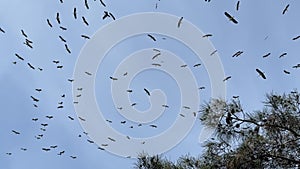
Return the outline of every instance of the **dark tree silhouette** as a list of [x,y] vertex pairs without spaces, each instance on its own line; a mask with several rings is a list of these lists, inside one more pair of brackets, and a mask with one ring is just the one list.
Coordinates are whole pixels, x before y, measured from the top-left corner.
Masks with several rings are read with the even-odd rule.
[[203,125],[214,127],[216,128],[214,137],[206,141],[204,145],[205,151],[197,158],[188,155],[180,157],[176,162],[172,162],[159,156],[155,156],[151,157],[144,154],[141,154],[136,163],[136,168],[145,169],[167,168],[182,169],[188,169],[197,168],[201,169],[218,168],[298,168],[300,164],[300,101],[299,97],[300,95],[297,91],[293,91],[287,94],[280,95],[272,93],[266,95],[266,99],[262,110],[254,111],[250,113],[244,112],[239,99],[235,98],[228,102],[223,101],[219,99],[214,99],[202,106],[200,119]]

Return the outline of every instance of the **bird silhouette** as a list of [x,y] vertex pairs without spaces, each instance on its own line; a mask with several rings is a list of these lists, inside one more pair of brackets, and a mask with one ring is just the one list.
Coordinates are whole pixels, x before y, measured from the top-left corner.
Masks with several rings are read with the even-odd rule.
[[68,53],[71,54],[71,50],[69,48],[67,44],[65,44],[65,48]]
[[110,79],[116,81],[114,80],[118,80],[119,79],[111,76],[110,75]]
[[59,28],[64,31],[68,30],[67,29],[66,27],[60,26]]
[[86,39],[90,39],[90,37],[86,35],[81,35],[82,38]]
[[61,151],[56,155],[63,155],[65,152],[66,151]]
[[24,61],[24,58],[19,55],[20,54],[15,53],[15,56],[19,59],[23,61]]
[[231,77],[232,76],[228,76],[224,78],[223,81],[224,82],[230,79]]
[[0,26],[0,32],[5,33],[5,32]]
[[74,19],[77,19],[77,11],[76,7],[74,7],[73,12]]
[[46,118],[51,119],[54,117],[52,116],[47,115],[46,117],[45,115]]
[[292,39],[292,40],[296,40],[300,38],[300,34],[299,36],[297,36],[293,38]]
[[42,150],[47,152],[51,150],[50,148],[42,148]]
[[90,76],[93,75],[89,72],[84,72],[88,75]]
[[53,27],[49,19],[47,19],[47,24],[50,25],[48,26],[52,28]]
[[290,74],[290,72],[286,70],[284,70],[282,71],[286,74]]
[[177,25],[178,29],[181,25],[183,18],[182,16],[178,21]]
[[116,140],[110,137],[107,138],[111,141],[113,142],[117,141]]
[[74,118],[70,116],[67,117],[71,120],[74,120]]
[[240,56],[243,52],[244,51],[239,51],[235,53],[232,57],[236,57]]
[[13,133],[17,135],[18,135],[20,134],[21,133],[15,130],[12,130]]
[[259,69],[257,67],[256,72],[264,79],[266,79],[266,77],[264,73]]
[[266,54],[261,57],[265,58],[271,55],[270,51],[269,53]]
[[28,38],[28,37],[24,30],[22,28],[21,31],[22,35],[26,38]]
[[84,16],[82,16],[82,19],[86,26],[89,26],[89,24]]
[[33,101],[38,102],[39,102],[39,99],[36,98],[32,96],[29,97],[31,97]]
[[206,34],[201,37],[205,38],[210,37],[214,35],[211,34]]
[[59,25],[60,24],[61,24],[60,18],[59,14],[60,15],[58,11],[56,14],[56,19]]
[[157,128],[157,125],[151,124],[152,125],[148,125],[153,128]]
[[231,21],[236,24],[238,24],[238,21],[232,16],[228,13],[226,12],[224,12],[225,16]]
[[150,34],[147,34],[148,38],[149,37],[154,41],[156,41],[155,37]]
[[113,20],[115,20],[115,16],[110,12],[109,11],[109,16],[111,16]]
[[66,41],[63,37],[59,35],[59,37],[62,42],[66,42]]
[[155,54],[152,58],[152,60],[153,60],[162,54],[160,53]]
[[106,4],[102,1],[104,0],[100,0],[100,2],[105,8],[106,6]]
[[288,54],[285,52],[283,53],[278,57],[280,58],[286,56]]
[[239,10],[240,2],[241,1],[237,1],[236,8],[237,12]]
[[111,17],[110,16],[108,11],[104,11],[104,14],[102,18],[103,20],[107,18],[107,17]]
[[202,65],[199,63],[194,65],[192,66],[194,67],[198,67]]
[[289,3],[288,6],[287,4],[282,13],[283,16],[286,12],[287,12],[290,5]]
[[85,1],[85,6],[88,10],[89,8],[88,1],[86,0]]
[[144,90],[149,97],[150,95],[150,93],[145,87]]

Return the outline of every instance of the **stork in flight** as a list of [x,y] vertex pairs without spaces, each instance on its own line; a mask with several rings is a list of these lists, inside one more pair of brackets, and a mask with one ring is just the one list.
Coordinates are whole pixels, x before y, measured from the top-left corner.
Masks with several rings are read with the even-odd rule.
[[259,69],[257,67],[256,72],[264,79],[266,79],[266,77],[264,73],[265,72],[263,72]]
[[238,21],[232,16],[228,13],[226,12],[224,12],[225,16],[231,21],[236,24],[238,24]]

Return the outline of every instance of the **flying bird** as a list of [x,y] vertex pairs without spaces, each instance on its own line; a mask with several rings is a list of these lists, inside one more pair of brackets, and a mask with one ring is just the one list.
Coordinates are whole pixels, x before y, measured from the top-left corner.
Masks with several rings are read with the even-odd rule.
[[13,133],[17,135],[21,134],[20,133],[20,132],[13,130],[12,131]]
[[43,91],[42,90],[41,88],[36,88],[35,90],[39,92]]
[[84,16],[82,16],[82,19],[86,26],[89,26],[89,24]]
[[51,150],[50,148],[42,148],[42,150],[47,152]]
[[103,0],[100,0],[100,3],[105,7],[106,7],[105,2],[104,4]]
[[87,139],[88,142],[92,144],[94,143],[94,141]]
[[66,42],[66,41],[63,37],[59,35],[59,37],[62,42]]
[[59,28],[63,30],[64,31],[68,30],[67,29],[66,27],[60,26]]
[[279,58],[283,57],[287,55],[286,51],[285,53],[282,53],[279,57]]
[[19,59],[23,61],[24,61],[24,58],[19,55],[20,54],[15,53],[15,56]]
[[29,63],[26,64],[30,67],[30,68],[34,70],[36,68],[33,66]]
[[270,56],[271,53],[270,52],[266,54],[261,57],[265,58],[267,57]]
[[32,118],[32,121],[37,121],[39,119],[37,118]]
[[60,21],[59,12],[57,12],[56,17],[56,19],[59,25],[61,22]]
[[118,78],[110,76],[110,79],[113,80],[118,80]]
[[286,70],[284,70],[282,71],[286,74],[290,74],[290,72]]
[[243,52],[244,51],[239,51],[235,53],[232,57],[236,57],[240,56]]
[[109,140],[115,142],[116,140],[110,137],[108,137]]
[[27,41],[22,44],[24,44],[30,48],[32,49],[33,47],[28,40]]
[[63,108],[62,104],[61,106],[58,106],[57,109],[62,109]]
[[266,79],[266,77],[264,73],[260,70],[257,68],[256,71],[263,79]]
[[292,40],[296,40],[300,38],[300,34],[299,36],[297,36],[293,38],[292,39]]
[[231,21],[236,24],[239,22],[232,16],[228,13],[226,12],[224,12],[225,16]]
[[113,14],[109,12],[109,15],[113,18],[111,19],[115,20],[115,18]]
[[50,146],[50,148],[54,148],[52,149],[59,147],[56,145],[54,146]]
[[237,12],[239,10],[240,2],[241,1],[237,1],[236,8]]
[[177,25],[178,29],[180,27],[183,19],[183,17],[181,17],[178,22]]
[[61,155],[65,153],[65,151],[61,151],[56,155]]
[[283,15],[287,12],[290,5],[289,4],[287,5],[286,6],[283,11],[282,14]]
[[77,10],[75,6],[73,10],[73,15],[76,20],[77,18]]
[[28,38],[27,34],[25,33],[23,29],[21,29],[21,32],[24,37]]
[[206,34],[201,37],[205,38],[210,37],[213,35],[211,34]]
[[300,63],[298,63],[298,64],[292,67],[293,68],[299,68],[300,67]]
[[71,120],[74,120],[74,118],[70,116],[67,117]]
[[227,76],[227,77],[223,79],[223,83],[224,82],[230,79],[231,77],[232,76]]
[[36,98],[32,96],[29,97],[31,97],[33,101],[38,102],[39,102],[39,99]]
[[74,156],[69,156],[73,159],[76,159],[78,157]]
[[52,28],[53,27],[49,19],[47,19],[47,22],[50,28],[51,27]]
[[65,48],[68,53],[71,54],[71,52],[67,44],[65,44]]
[[89,8],[88,1],[86,0],[85,1],[85,6],[88,10]]
[[107,17],[111,17],[110,16],[108,11],[104,11],[104,14],[102,18],[103,20],[107,18]]
[[155,63],[151,64],[154,66],[161,66],[161,64]]
[[187,106],[183,106],[184,109],[189,109],[191,108]]
[[82,121],[87,121],[85,119],[79,116],[78,118]]
[[0,32],[5,33],[5,32],[0,26]]
[[153,124],[150,124],[152,125],[148,125],[153,128],[157,128],[157,126]]
[[61,3],[63,3],[63,0],[60,0]]
[[150,34],[147,34],[149,38],[150,37],[153,41],[156,41],[155,37]]
[[199,63],[194,65],[192,66],[194,67],[198,67],[202,65]]
[[181,65],[180,67],[187,67],[187,64],[183,64],[185,65]]
[[214,50],[210,55],[210,56],[214,55],[217,51],[218,50]]
[[54,117],[52,116],[47,115],[46,117],[45,115],[46,118],[51,119]]
[[137,105],[137,103],[132,103],[131,106],[133,106]]
[[160,53],[155,54],[152,58],[152,60],[156,58],[160,55],[162,54]]
[[147,94],[149,97],[150,95],[150,93],[145,87],[144,90]]
[[86,35],[81,35],[82,38],[86,39],[90,39],[90,37]]

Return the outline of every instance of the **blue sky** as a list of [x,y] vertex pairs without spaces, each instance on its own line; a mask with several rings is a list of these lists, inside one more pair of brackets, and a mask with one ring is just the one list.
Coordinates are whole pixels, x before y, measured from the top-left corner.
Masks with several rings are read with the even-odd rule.
[[[213,0],[209,3],[202,0],[192,0],[188,2],[181,0],[153,0],[149,1],[141,0],[122,1],[112,0],[105,0],[106,7],[102,6],[99,1],[88,0],[90,10],[84,7],[84,0],[76,1],[66,1],[61,4],[59,0],[47,1],[29,0],[25,1],[11,0],[1,2],[0,11],[0,26],[6,33],[0,33],[0,89],[1,103],[0,136],[1,140],[0,149],[0,167],[12,169],[23,168],[124,168],[132,168],[135,159],[123,158],[102,150],[97,149],[97,145],[88,143],[87,139],[75,112],[72,95],[72,84],[66,79],[72,79],[76,61],[82,48],[87,41],[81,37],[82,34],[91,36],[101,27],[112,22],[112,18],[102,19],[103,11],[111,12],[117,19],[132,14],[142,12],[162,12],[182,17],[192,23],[205,33],[209,33],[213,35],[210,39],[216,49],[224,67],[225,75],[233,77],[226,82],[227,101],[234,95],[239,95],[243,106],[248,111],[260,109],[266,93],[273,91],[279,93],[288,92],[300,86],[300,69],[291,68],[300,62],[300,40],[291,40],[300,34],[299,14],[300,2],[296,1],[276,1],[266,0],[240,1],[240,9],[236,11],[235,6],[238,1],[221,1]],[[164,35],[153,35],[158,39],[154,43],[146,34],[128,38],[112,48],[99,68],[95,83],[96,100],[103,111],[104,116],[112,121],[111,126],[119,132],[135,137],[148,137],[156,135],[167,129],[176,117],[180,101],[180,95],[176,81],[165,73],[155,70],[147,70],[137,75],[130,84],[130,88],[137,92],[133,92],[130,96],[131,100],[138,103],[136,108],[140,110],[146,110],[150,104],[143,90],[145,87],[150,90],[159,89],[163,90],[167,97],[170,108],[160,118],[153,122],[158,125],[157,129],[150,128],[147,124],[139,128],[135,122],[119,123],[126,119],[119,115],[113,104],[110,92],[110,85],[111,81],[108,77],[112,75],[117,66],[125,57],[138,50],[155,47],[168,50],[180,57],[191,69],[200,86],[206,86],[205,90],[199,91],[200,99],[199,106],[210,99],[211,87],[207,71],[203,65],[198,68],[193,68],[194,63],[203,63],[186,46],[171,38],[163,39]],[[182,142],[163,155],[172,160],[184,154],[199,155],[202,149],[197,139],[201,130],[201,123],[197,119],[192,130]],[[21,30],[25,31],[29,39],[33,41],[33,50],[23,44],[26,38],[22,35]],[[233,24],[224,15],[225,10],[238,20],[239,24]],[[256,72],[256,67],[265,72],[267,79],[263,80]],[[59,36],[63,37],[71,50],[71,54],[65,51],[65,47]],[[73,19],[73,7],[77,7],[78,19]],[[60,13],[61,25],[57,23],[55,18],[58,11]],[[48,148],[57,144],[57,148],[44,152],[41,148]],[[231,56],[238,51],[244,51],[237,59]],[[41,100],[36,104],[29,96],[33,96]],[[59,102],[63,102],[64,109],[57,109]],[[48,124],[45,132],[40,129],[44,123]],[[83,15],[89,23],[88,27],[82,21]],[[290,4],[287,12],[282,16],[283,9]],[[23,57],[24,61],[17,59],[15,52]],[[53,24],[51,29],[47,24],[47,18]],[[30,69],[27,63],[32,64],[37,70]],[[13,134],[12,130],[20,131],[20,135]],[[66,151],[61,157],[56,154],[62,151]],[[67,31],[61,30],[59,26],[67,27]],[[54,64],[52,60],[59,60],[59,64]],[[266,53],[271,53],[269,57],[263,58]],[[286,75],[282,70],[286,70],[291,73]],[[62,65],[63,69],[57,69],[57,65]],[[41,140],[34,138],[42,134]],[[67,116],[71,116],[75,119],[71,121]],[[50,120],[45,116],[54,116]],[[279,58],[286,51],[286,56]],[[41,87],[41,92],[35,91]],[[69,158],[76,155],[76,159]],[[44,70],[39,72],[38,67]],[[38,118],[37,122],[31,119]],[[20,149],[27,148],[26,152]],[[32,105],[37,104],[38,108]]]

